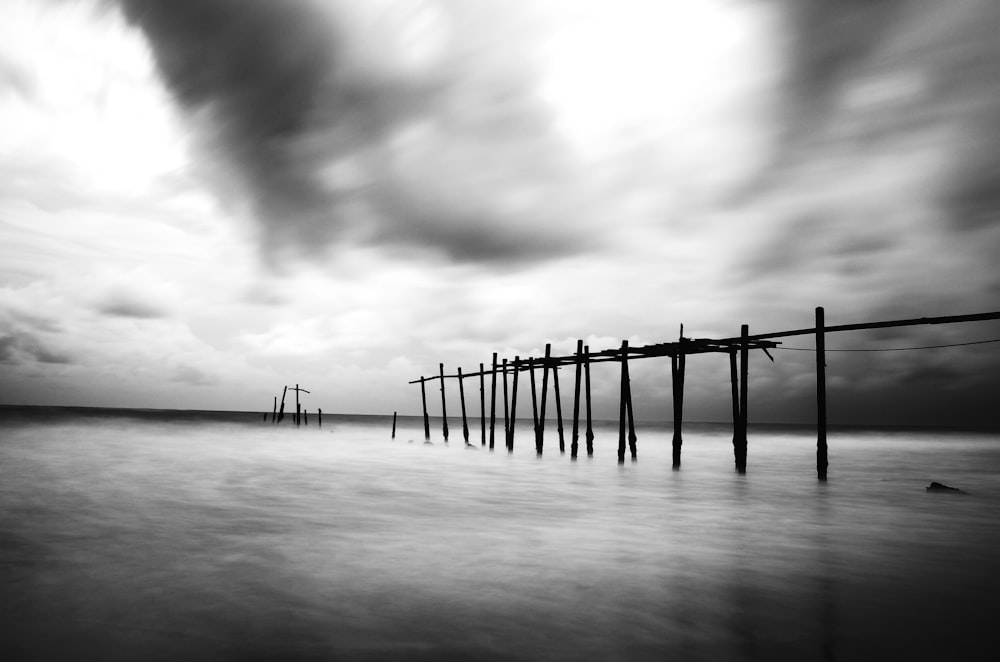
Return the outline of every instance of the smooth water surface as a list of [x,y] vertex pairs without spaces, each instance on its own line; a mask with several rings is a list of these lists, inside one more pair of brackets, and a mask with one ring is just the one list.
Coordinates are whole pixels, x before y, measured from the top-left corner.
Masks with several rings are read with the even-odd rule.
[[[545,455],[537,458],[529,424],[519,421],[515,452],[508,455],[498,432],[494,453],[480,446],[478,418],[472,426],[474,448],[465,447],[455,420],[448,445],[435,427],[427,445],[419,419],[401,419],[395,440],[390,439],[391,417],[325,417],[323,428],[264,425],[256,415],[30,411],[0,408],[0,655],[3,659],[184,660],[735,660],[994,659],[989,648],[1000,603],[1000,440],[996,434],[921,432],[832,432],[829,482],[815,480],[815,435],[795,428],[751,428],[747,476],[734,474],[730,431],[724,426],[688,425],[680,472],[670,469],[670,436],[664,427],[639,428],[639,461],[617,466],[617,426],[598,427],[595,458],[560,456],[554,424],[547,425]],[[964,488],[969,494],[928,493],[923,488],[933,480]]]

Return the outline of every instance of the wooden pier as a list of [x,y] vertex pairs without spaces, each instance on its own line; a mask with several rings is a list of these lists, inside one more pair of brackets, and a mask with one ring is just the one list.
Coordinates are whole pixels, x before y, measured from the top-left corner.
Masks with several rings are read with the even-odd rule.
[[[748,324],[742,325],[738,336],[717,339],[684,337],[682,325],[679,340],[631,347],[626,339],[616,348],[593,351],[579,339],[574,354],[563,356],[551,355],[551,344],[546,344],[543,357],[499,359],[494,352],[489,369],[480,363],[478,372],[445,374],[444,364],[440,362],[437,376],[419,378],[410,382],[421,386],[425,438],[431,438],[425,386],[426,382],[440,380],[444,441],[448,441],[448,421],[445,397],[445,382],[449,379],[458,379],[461,404],[463,436],[468,445],[469,437],[463,378],[478,377],[480,381],[480,415],[482,426],[482,445],[486,445],[485,377],[489,374],[491,387],[488,437],[490,451],[494,448],[498,376],[502,380],[505,446],[510,453],[514,447],[519,377],[525,371],[530,382],[533,434],[537,456],[543,455],[549,377],[553,384],[560,455],[565,452],[563,417],[559,385],[559,368],[574,367],[574,381],[570,456],[574,461],[578,456],[582,394],[584,402],[586,452],[588,457],[593,457],[593,430],[590,367],[592,363],[615,362],[620,364],[618,463],[623,465],[627,450],[633,462],[638,458],[628,361],[664,357],[670,358],[673,410],[672,467],[680,470],[681,460],[686,356],[698,354],[719,353],[729,355],[735,471],[742,474],[747,471],[749,358],[751,351],[760,350],[773,362],[770,350],[780,347],[779,337],[813,336],[815,340],[817,424],[816,468],[819,481],[827,480],[828,463],[825,338],[828,334],[882,328],[974,322],[1000,319],[1000,311],[967,315],[916,318],[827,326],[823,307],[816,307],[814,327],[750,335]],[[540,388],[536,376],[536,368],[541,370]],[[513,383],[508,391],[508,375]]]

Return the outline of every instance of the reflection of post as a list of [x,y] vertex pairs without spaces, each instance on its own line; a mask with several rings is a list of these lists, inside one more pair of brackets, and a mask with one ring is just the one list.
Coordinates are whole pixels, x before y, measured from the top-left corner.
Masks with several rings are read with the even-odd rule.
[[586,422],[586,445],[588,458],[593,456],[593,444],[594,436],[592,424],[591,391],[590,366],[589,353],[589,346],[584,346],[584,366],[585,388]]
[[827,433],[826,392],[825,383],[825,312],[823,307],[816,307],[815,312],[815,336],[817,383],[817,476],[820,481],[826,481],[828,464]]
[[571,458],[576,459],[578,451],[579,427],[580,391],[581,387],[582,367],[582,357],[583,343],[582,339],[578,339],[575,356],[575,378],[574,393],[573,416],[573,425],[571,445]]
[[553,366],[552,372],[554,395],[556,406],[557,426],[557,430],[559,441],[559,447],[561,455],[565,453],[564,431],[560,391],[558,375],[558,366]]
[[426,400],[425,384],[426,380],[425,377],[421,376],[420,381],[422,400],[423,416],[425,435],[425,440],[430,440],[430,432],[429,419]]
[[467,421],[466,407],[464,393],[464,381],[461,367],[458,367],[457,372],[460,391],[460,398],[462,418],[463,437],[465,444],[469,445],[469,433]]
[[397,411],[394,411],[392,429],[392,434],[391,438],[394,439],[396,435]]
[[449,433],[446,410],[445,387],[445,383],[443,363],[439,363],[440,388],[442,405],[442,413],[443,435],[446,444],[448,441]]
[[489,442],[489,449],[494,450],[495,425],[496,419],[496,395],[497,383],[496,379],[497,359],[497,354],[495,351],[492,355],[491,386],[491,400],[490,419]]
[[519,369],[520,361],[519,356],[515,356],[513,363],[513,375],[510,416],[507,444],[508,452],[513,452],[516,417],[517,389],[518,385]]
[[481,446],[485,447],[486,443],[486,423],[485,400],[485,381],[484,364],[480,362],[479,371],[481,410]]

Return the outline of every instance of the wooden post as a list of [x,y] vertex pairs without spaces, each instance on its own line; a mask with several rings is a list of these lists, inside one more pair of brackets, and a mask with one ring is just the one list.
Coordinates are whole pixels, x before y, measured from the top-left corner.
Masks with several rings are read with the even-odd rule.
[[534,359],[530,356],[528,360],[532,400],[532,407],[536,453],[542,455],[542,444],[538,413],[536,390],[536,383],[534,369]]
[[740,435],[737,456],[737,471],[742,474],[746,474],[746,463],[748,439],[748,418],[747,414],[748,382],[749,337],[748,325],[744,324],[741,328],[740,363]]
[[555,401],[556,405],[557,426],[557,430],[559,441],[559,449],[561,454],[565,454],[564,430],[558,374],[558,366],[552,366],[552,375]]
[[462,415],[463,437],[466,445],[469,445],[469,432],[467,420],[466,408],[464,394],[463,376],[461,367],[458,367],[457,372],[460,391],[460,399]]
[[538,425],[538,431],[537,452],[541,454],[544,441],[544,429],[547,406],[547,402],[548,380],[550,367],[549,364],[551,357],[551,343],[547,343],[545,347],[545,353],[543,361],[543,371],[541,401],[540,414]]
[[626,403],[628,387],[628,373],[627,360],[628,344],[627,340],[623,340],[621,347],[621,368],[620,391],[619,432],[618,459],[619,465],[624,463],[626,443]]
[[442,406],[442,413],[443,435],[445,443],[448,443],[449,434],[449,430],[447,421],[444,372],[443,363],[439,363],[439,369],[440,387]]
[[673,403],[673,431],[672,448],[673,452],[672,469],[679,469],[681,464],[683,410],[686,356],[681,342],[676,354],[671,357],[672,389]]
[[399,412],[395,411],[394,411],[392,427],[392,433],[391,438],[394,439],[396,435],[397,413]]
[[516,419],[516,414],[517,392],[519,373],[519,367],[520,361],[519,356],[515,356],[513,363],[513,377],[511,399],[511,405],[507,445],[508,451],[513,453],[514,441],[514,435]]
[[588,458],[593,456],[593,445],[594,435],[592,425],[591,392],[590,367],[589,354],[589,346],[585,346],[584,351],[585,400],[586,416],[587,423],[586,428],[586,445]]
[[577,344],[575,360],[575,375],[572,436],[571,445],[571,458],[576,459],[578,451],[580,397],[582,370],[582,357],[583,343],[582,339],[578,339]]
[[492,452],[494,448],[495,426],[496,418],[496,396],[497,382],[496,378],[497,362],[497,354],[495,351],[492,355],[491,390],[491,402],[490,417],[489,440],[489,448]]
[[283,390],[283,394],[281,400],[277,421],[279,424],[283,420],[284,416],[285,399],[287,391],[287,384]]
[[635,431],[634,417],[630,379],[628,369],[627,358],[623,365],[625,369],[626,377],[625,383],[626,391],[626,411],[628,423],[628,439],[631,459],[636,462],[637,456],[637,437]]
[[740,426],[741,422],[739,398],[739,384],[737,364],[737,350],[731,347],[729,354],[731,385],[732,411],[733,423],[733,439],[734,457],[738,468],[739,465],[739,452]]
[[425,385],[426,380],[424,376],[421,376],[420,381],[422,399],[424,427],[425,433],[425,440],[430,441],[430,429],[426,398]]
[[826,395],[825,374],[825,312],[823,307],[816,307],[815,312],[815,322],[816,336],[815,340],[816,356],[817,391],[817,476],[820,481],[826,481],[828,464],[827,431]]
[[[277,397],[275,394],[274,398],[274,402],[271,419],[271,422],[274,423],[276,422],[277,410]],[[265,422],[266,420],[266,414],[265,416]]]
[[318,427],[322,427],[322,408],[318,409],[318,420],[317,418]]
[[484,364],[480,362],[479,379],[480,383],[481,417],[481,446],[485,448],[486,442],[486,423],[485,400],[485,381]]
[[297,426],[301,424],[301,412],[299,398],[299,386],[297,382],[295,389],[296,399],[296,410],[295,423]]
[[506,358],[502,359],[503,383],[504,407],[504,433],[505,447],[510,448],[509,418],[509,407],[507,366],[508,362]]

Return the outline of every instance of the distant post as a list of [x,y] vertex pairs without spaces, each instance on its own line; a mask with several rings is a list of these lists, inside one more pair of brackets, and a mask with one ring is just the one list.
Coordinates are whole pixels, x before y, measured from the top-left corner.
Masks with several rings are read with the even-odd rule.
[[[274,423],[276,422],[277,408],[277,397],[275,394],[274,398],[274,402],[272,414],[271,418],[271,422]],[[266,420],[266,414],[265,416],[265,422]]]
[[397,413],[399,412],[395,411],[394,410],[391,438],[394,439],[396,435]]
[[318,427],[322,427],[322,408],[318,409]]
[[446,444],[448,441],[449,433],[446,410],[445,387],[445,383],[443,363],[439,364],[440,387],[442,407],[443,436]]
[[575,375],[572,436],[571,445],[571,458],[576,459],[578,451],[580,397],[582,370],[582,359],[583,343],[582,339],[578,339],[577,343],[575,361]]
[[817,386],[817,476],[820,481],[826,481],[828,464],[827,430],[826,394],[825,377],[825,312],[823,307],[815,307],[815,324],[816,334],[815,338]]
[[303,409],[303,424],[307,426],[308,425],[308,421],[307,410]]

